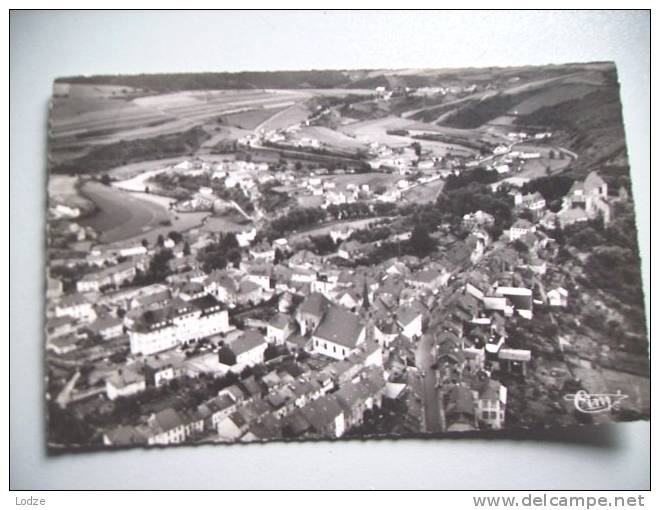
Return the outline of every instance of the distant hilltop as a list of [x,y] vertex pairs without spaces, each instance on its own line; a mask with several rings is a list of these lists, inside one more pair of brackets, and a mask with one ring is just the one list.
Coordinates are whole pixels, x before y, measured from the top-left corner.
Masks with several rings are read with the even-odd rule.
[[81,76],[56,78],[55,83],[109,85],[129,87],[154,91],[201,90],[226,89],[299,89],[332,88],[423,87],[436,86],[454,80],[468,80],[476,82],[515,77],[524,77],[528,72],[538,76],[539,71],[546,71],[549,77],[556,73],[564,73],[568,70],[615,70],[615,64],[611,62],[593,62],[538,66],[440,69],[346,70],[247,71],[233,72],[168,73],[154,74]]

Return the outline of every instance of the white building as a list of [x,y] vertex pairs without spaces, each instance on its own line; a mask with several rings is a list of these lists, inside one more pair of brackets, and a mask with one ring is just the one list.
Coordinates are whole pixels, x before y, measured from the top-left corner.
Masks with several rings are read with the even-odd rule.
[[514,241],[522,237],[530,232],[535,232],[536,228],[533,224],[526,220],[522,219],[518,219],[511,227],[509,233],[509,237],[510,241]]
[[251,248],[250,248],[249,252],[251,256],[255,261],[264,262],[273,262],[275,258],[275,249],[270,245],[265,242]]
[[514,204],[518,207],[525,208],[534,211],[539,211],[546,207],[546,202],[542,195],[538,192],[537,192],[524,195],[520,193],[516,193],[514,196]]
[[229,330],[228,314],[220,302],[211,296],[206,296],[186,302],[179,299],[172,300],[165,306],[159,309],[145,311],[133,325],[129,333],[131,353],[148,355],[175,347],[185,342],[198,340],[216,334],[223,333]]
[[520,316],[527,319],[531,319],[533,315],[533,305],[532,290],[524,287],[506,287],[502,286],[495,289],[495,297],[505,297],[513,306]]
[[558,287],[549,291],[547,294],[548,302],[549,305],[555,307],[566,307],[568,298],[568,291],[562,287]]
[[141,392],[146,389],[146,378],[130,367],[126,367],[111,374],[106,380],[106,394],[109,400],[114,400],[120,397],[127,397]]
[[148,423],[149,427],[149,435],[148,444],[152,444],[162,445],[183,443],[186,439],[186,428],[185,423],[181,416],[173,409],[167,408],[151,416]]
[[229,366],[231,371],[238,373],[248,366],[252,366],[263,363],[265,351],[268,346],[265,337],[256,331],[247,331],[240,337],[221,349],[218,356],[220,363]]
[[143,255],[147,254],[148,250],[144,245],[137,243],[135,244],[131,244],[124,246],[122,246],[116,249],[116,255],[123,257],[129,257],[139,255]]
[[473,389],[477,419],[492,429],[500,429],[504,426],[507,397],[507,387],[496,381],[488,379],[478,391]]
[[91,322],[96,318],[96,314],[92,305],[85,297],[78,295],[69,295],[61,299],[55,307],[55,317],[62,317],[69,316],[84,322]]
[[290,335],[292,331],[290,323],[290,316],[285,314],[278,314],[270,320],[267,326],[266,340],[271,344],[280,345],[284,344],[286,340]]
[[238,232],[235,234],[240,247],[245,247],[249,246],[256,236],[256,230],[254,227],[250,229],[242,232]]
[[137,273],[134,261],[130,260],[101,270],[93,273],[89,273],[85,275],[77,282],[76,287],[77,291],[82,293],[95,291],[93,292],[98,292],[101,288],[109,286],[118,286],[135,278]]
[[353,350],[364,342],[366,337],[366,331],[358,316],[350,312],[339,306],[328,306],[328,308],[312,336],[312,347],[313,351],[339,360],[343,359]]
[[80,216],[80,209],[76,207],[72,207],[62,204],[57,204],[53,209],[55,216],[60,217],[64,217],[75,218]]

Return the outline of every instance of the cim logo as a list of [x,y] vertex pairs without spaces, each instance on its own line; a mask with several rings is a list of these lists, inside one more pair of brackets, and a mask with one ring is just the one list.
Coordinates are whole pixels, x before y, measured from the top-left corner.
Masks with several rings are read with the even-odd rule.
[[622,394],[620,390],[613,394],[590,394],[583,389],[574,394],[568,394],[563,397],[568,401],[573,401],[575,408],[582,413],[593,414],[606,412],[619,409],[621,400],[628,398],[628,395]]

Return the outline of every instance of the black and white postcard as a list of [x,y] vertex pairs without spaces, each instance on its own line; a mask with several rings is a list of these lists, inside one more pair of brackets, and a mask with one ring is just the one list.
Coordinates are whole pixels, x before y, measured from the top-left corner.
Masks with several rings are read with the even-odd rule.
[[49,122],[46,299],[45,323],[47,432],[50,451],[162,445],[350,438],[444,436],[650,419],[650,370],[634,207],[616,67],[608,62],[593,63],[503,68],[298,71],[62,77],[54,83]]

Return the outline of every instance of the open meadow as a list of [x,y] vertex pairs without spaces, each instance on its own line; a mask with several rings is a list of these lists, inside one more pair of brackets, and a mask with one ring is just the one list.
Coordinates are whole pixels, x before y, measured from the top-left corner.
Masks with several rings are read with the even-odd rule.
[[217,215],[208,216],[200,229],[205,232],[218,233],[240,232],[250,228],[252,223],[239,221],[239,217],[237,215],[229,214],[219,216]]
[[[487,139],[490,143],[494,138],[486,133],[475,133],[468,131],[452,129],[393,116],[388,116],[382,118],[367,120],[341,126],[339,130],[365,143],[374,142],[387,145],[393,148],[407,147],[416,142],[421,143],[425,149],[429,151],[435,156],[444,157],[450,154],[468,157],[478,153],[472,146],[475,142],[481,139]],[[413,137],[422,133],[427,133],[438,137],[438,139],[430,140],[421,140]],[[387,133],[395,130],[408,131],[409,135]],[[442,135],[446,135],[446,140],[441,139]],[[462,139],[467,143],[461,144]]]
[[423,203],[434,202],[438,197],[445,185],[445,181],[440,179],[424,184],[419,184],[403,194],[404,199],[412,203]]
[[302,104],[295,104],[277,112],[273,115],[266,119],[255,127],[258,130],[270,131],[271,130],[285,129],[293,125],[298,124],[306,120],[311,113],[307,107]]
[[83,195],[96,204],[99,212],[80,222],[85,226],[91,227],[100,233],[101,241],[107,243],[129,239],[144,234],[170,220],[170,216],[166,207],[151,201],[145,200],[129,192],[123,191],[93,181],[89,181],[82,186],[81,191]]
[[287,102],[283,104],[274,105],[268,108],[249,109],[241,112],[224,115],[221,117],[222,123],[242,129],[250,132],[267,122],[272,118],[289,109],[296,103],[292,102]]

